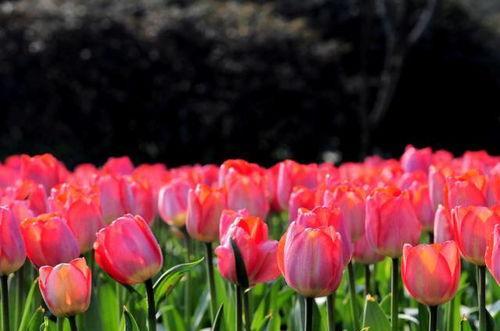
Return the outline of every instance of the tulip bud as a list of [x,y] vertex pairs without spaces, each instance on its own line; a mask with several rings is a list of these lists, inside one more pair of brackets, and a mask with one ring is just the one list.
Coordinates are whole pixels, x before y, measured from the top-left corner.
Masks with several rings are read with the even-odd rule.
[[366,236],[371,246],[375,248],[378,254],[395,258],[401,256],[404,243],[416,244],[420,241],[421,225],[416,215],[407,191],[402,192],[394,188],[389,187],[385,189],[377,189],[369,195],[366,201]]
[[19,225],[11,211],[5,207],[0,207],[0,275],[8,275],[16,271],[24,264],[26,257],[26,252],[25,247],[19,227]]
[[313,227],[301,225],[293,221],[279,243],[277,257],[278,267],[288,285],[300,294],[306,297],[316,297],[327,296],[337,289],[341,281],[343,272],[345,265],[343,247],[341,236],[332,225],[321,225]]
[[54,266],[60,263],[68,262],[78,257],[80,253],[78,242],[64,219],[55,213],[49,213],[47,214],[42,214],[37,217],[25,219],[21,224],[21,231],[26,247],[28,257],[33,264],[38,267],[46,265]]
[[365,229],[365,191],[350,185],[340,185],[331,190],[325,191],[323,198],[323,205],[339,208],[342,214],[347,231],[350,235],[350,241],[355,242],[364,235]]
[[297,219],[299,209],[304,208],[309,209],[313,209],[315,205],[316,195],[315,191],[302,186],[295,186],[290,196],[290,200],[288,205],[289,215],[289,219],[293,221]]
[[401,158],[401,165],[405,172],[409,172],[418,171],[418,170],[427,172],[428,169],[432,161],[432,152],[431,148],[417,149],[410,145],[408,145],[405,150]]
[[447,178],[448,205],[450,209],[458,206],[486,206],[485,188],[486,182],[485,177],[475,170],[471,170],[462,176],[450,177]]
[[314,189],[317,185],[318,167],[316,164],[304,165],[291,160],[285,160],[279,164],[277,183],[277,198],[279,205],[282,210],[288,210],[288,202],[294,186],[303,186],[310,189]]
[[432,244],[421,244],[413,247],[406,243],[404,247],[401,268],[401,276],[406,289],[414,299],[423,304],[430,306],[434,306],[442,304],[452,299],[457,290],[460,278],[461,265],[459,252],[455,241],[447,241],[447,242]]
[[491,274],[495,279],[498,285],[500,282],[500,224],[496,224],[493,233],[488,243],[485,255],[485,262]]
[[222,211],[225,207],[226,203],[225,193],[223,189],[211,188],[203,184],[198,184],[194,190],[190,189],[188,194],[186,227],[187,231],[192,238],[199,241],[208,242],[213,242],[218,239],[219,223]]
[[74,316],[74,315],[85,312],[89,307],[91,296],[92,279],[90,267],[89,269],[84,258],[77,258],[67,263],[62,263],[55,266],[44,266],[40,268],[39,273],[40,275],[38,280],[40,291],[44,300],[52,314],[58,317]]
[[186,220],[187,203],[188,193],[191,188],[191,182],[185,179],[177,178],[172,181],[161,188],[159,192],[158,203],[158,210],[161,217],[167,224],[177,227],[184,227]]
[[121,192],[120,187],[120,181],[116,177],[109,175],[104,175],[97,178],[96,182],[99,192],[100,204],[102,212],[103,220],[105,224],[110,224],[114,220],[119,217],[125,214],[125,209],[122,200]]
[[441,205],[440,204],[435,214],[434,223],[434,242],[438,243],[443,242],[454,239],[453,234],[453,225],[450,210]]
[[414,209],[418,219],[421,223],[424,230],[432,232],[434,227],[434,211],[432,207],[430,199],[428,186],[425,184],[420,184],[417,182],[413,182],[409,189],[410,195]]
[[[274,280],[279,276],[279,272],[276,262],[276,257],[277,241],[268,240],[268,230],[267,226],[260,218],[253,216],[241,216],[247,213],[243,211],[237,213],[224,211],[222,215],[220,227],[221,232],[220,239],[220,245],[214,250],[218,260],[218,267],[222,276],[233,283],[238,283],[235,262],[235,256],[231,241],[235,243],[240,251],[247,275],[248,281],[250,286],[260,283]],[[229,223],[232,217],[234,222]]]
[[469,206],[467,207],[455,207],[452,211],[454,236],[461,253],[464,259],[476,265],[485,266],[485,256],[486,246],[489,239],[494,230],[495,225],[500,224],[500,207],[490,208],[478,206]]
[[130,285],[138,284],[150,279],[160,271],[163,263],[163,256],[159,245],[151,230],[142,217],[128,214],[119,218],[106,227],[100,230],[97,234],[97,239],[94,245],[95,255],[95,259],[98,265],[115,280],[123,284]]
[[270,207],[270,199],[267,187],[268,181],[265,170],[254,164],[241,160],[227,160],[221,167],[219,173],[219,185],[225,188],[227,193],[227,207],[234,210],[247,209],[250,214],[263,218],[267,217]]
[[154,219],[153,197],[152,195],[151,188],[144,182],[137,180],[130,176],[124,176],[121,178],[120,185],[121,197],[125,213],[137,215],[141,215],[148,224],[152,223]]

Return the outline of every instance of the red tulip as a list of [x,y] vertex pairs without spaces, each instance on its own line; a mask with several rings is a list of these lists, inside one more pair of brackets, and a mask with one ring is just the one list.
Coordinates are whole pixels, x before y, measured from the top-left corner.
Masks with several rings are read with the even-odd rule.
[[352,246],[349,233],[343,216],[339,208],[317,207],[312,210],[302,209],[299,210],[296,222],[299,225],[306,227],[311,227],[315,228],[332,226],[341,236],[343,248],[342,250],[345,264],[347,265],[351,259],[352,251]]
[[335,207],[339,208],[343,216],[347,231],[350,235],[350,239],[353,243],[363,236],[365,231],[365,192],[357,187],[346,184],[337,186],[332,190],[326,190],[323,196],[323,204],[327,206]]
[[500,282],[500,224],[496,224],[493,233],[488,243],[485,255],[485,262],[491,274],[495,279],[498,285]]
[[247,209],[253,215],[263,218],[265,218],[270,208],[269,200],[269,193],[267,187],[267,178],[264,170],[256,165],[240,160],[228,160],[221,166],[219,176],[219,184],[225,188],[227,193],[227,207],[234,210]]
[[316,195],[315,191],[302,186],[295,186],[290,196],[289,206],[288,211],[289,209],[289,219],[293,221],[297,219],[299,209],[304,208],[309,209],[313,209],[315,205]]
[[407,243],[404,247],[401,268],[401,276],[406,289],[414,299],[423,304],[430,306],[436,306],[445,303],[453,298],[456,293],[460,278],[461,265],[459,252],[455,241],[447,241],[447,242],[432,244],[421,244],[413,247]]
[[88,190],[84,191],[74,186],[64,184],[57,189],[53,189],[49,202],[50,207],[52,212],[57,212],[63,216],[76,239],[79,245],[80,252],[84,253],[90,250],[96,238],[96,232],[101,229],[104,225],[99,198],[95,192]]
[[33,264],[39,267],[45,265],[54,266],[60,263],[68,262],[78,257],[80,253],[79,246],[77,241],[65,220],[55,213],[43,214],[36,217],[24,220],[21,224],[21,230],[27,250],[27,255]]
[[79,164],[74,170],[67,182],[78,187],[88,188],[93,186],[99,174],[99,170],[95,166],[91,164]]
[[148,225],[142,217],[128,214],[119,218],[106,227],[100,230],[97,234],[97,239],[94,244],[95,256],[95,260],[100,267],[114,279],[123,284],[132,285],[144,282],[150,279],[160,271],[163,263],[163,256],[159,245],[151,230]]
[[429,193],[430,200],[433,207],[434,211],[436,211],[439,205],[448,206],[447,194],[446,178],[453,175],[453,170],[447,167],[439,168],[432,165],[429,169],[428,181]]
[[[243,212],[224,212],[221,217],[220,230],[220,245],[215,250],[218,260],[218,267],[222,276],[233,283],[237,283],[237,278],[235,264],[235,257],[231,243],[231,239],[235,242],[241,253],[250,286],[259,283],[271,281],[275,279],[279,276],[279,272],[276,262],[276,257],[277,241],[272,240],[268,240],[268,230],[267,226],[260,218],[253,216],[242,216],[247,213]],[[229,221],[234,217],[232,222]]]
[[413,206],[416,214],[421,223],[424,230],[432,232],[434,227],[434,212],[433,208],[431,204],[428,186],[426,184],[422,184],[415,182],[410,186],[409,190]]
[[411,172],[420,170],[426,172],[431,164],[432,160],[432,152],[431,148],[417,149],[410,145],[408,145],[405,150],[401,158],[401,165],[405,172]]
[[96,185],[99,191],[99,195],[100,203],[103,219],[105,224],[110,224],[114,220],[119,217],[125,214],[125,209],[122,201],[120,185],[120,180],[113,176],[109,175],[104,175],[97,178]]
[[146,182],[141,181],[130,176],[122,176],[120,183],[121,197],[125,213],[141,215],[148,224],[152,223],[154,219],[155,209],[154,210],[153,198],[151,189]]
[[468,206],[472,205],[477,206],[486,206],[485,188],[486,182],[485,177],[478,172],[471,169],[470,171],[461,176],[451,177],[447,178],[448,205],[450,209],[458,206]]
[[277,257],[278,267],[288,285],[303,296],[310,297],[316,297],[327,296],[336,290],[341,282],[343,271],[345,266],[343,244],[340,233],[337,232],[334,226],[325,224],[316,224],[316,226],[306,226],[293,221],[279,243]]
[[51,188],[64,181],[69,174],[63,164],[58,161],[55,157],[50,154],[44,154],[42,155],[37,155],[32,157],[25,155],[22,156],[21,161],[21,177],[24,179],[28,179],[38,184],[42,184],[47,194],[49,193]]
[[22,180],[17,183],[15,187],[9,187],[7,190],[7,194],[14,200],[24,200],[28,202],[28,205],[35,215],[39,215],[48,211],[47,199],[47,195],[45,189],[42,184],[37,184],[32,181],[28,180]]
[[434,242],[438,243],[443,242],[454,239],[453,234],[453,225],[450,210],[441,205],[440,204],[435,214],[434,223]]
[[40,276],[38,280],[40,291],[44,300],[52,314],[59,317],[72,316],[84,312],[88,309],[91,297],[92,278],[90,268],[88,267],[84,258],[77,258],[67,263],[62,263],[55,266],[44,266],[39,269]]
[[364,235],[354,243],[353,254],[352,258],[355,262],[363,264],[374,264],[378,262],[384,260],[385,256],[378,254],[372,246],[368,242],[365,235]]
[[416,215],[407,191],[402,192],[394,188],[389,187],[384,189],[377,189],[369,195],[366,201],[366,235],[370,245],[374,247],[379,254],[393,258],[401,256],[404,243],[415,244],[419,242],[421,230],[421,225]]
[[161,217],[168,224],[179,228],[184,226],[186,221],[187,203],[188,193],[192,186],[191,182],[185,179],[178,178],[163,186],[160,190],[158,200],[158,210]]
[[500,207],[490,208],[478,206],[470,206],[466,207],[457,207],[452,210],[454,236],[462,255],[464,259],[474,264],[484,266],[485,264],[485,256],[486,246],[489,239],[494,230],[495,225],[500,224]]
[[166,168],[163,164],[145,164],[138,166],[134,171],[132,177],[140,182],[144,183],[150,188],[152,197],[152,206],[155,217],[158,215],[158,200],[159,192],[162,186],[170,180],[170,176]]
[[103,166],[102,170],[104,174],[110,174],[116,176],[131,175],[134,169],[134,165],[128,156],[124,156],[122,157],[110,157]]
[[213,242],[218,239],[219,223],[222,212],[226,204],[226,199],[224,189],[211,188],[203,184],[198,184],[195,189],[190,189],[188,194],[186,227],[187,231],[192,238],[199,241],[208,242]]
[[8,275],[16,271],[24,264],[26,257],[26,252],[25,247],[19,227],[19,225],[11,211],[5,207],[0,207],[0,275]]
[[279,205],[282,210],[288,210],[288,206],[290,195],[292,192],[294,186],[303,186],[310,189],[314,189],[317,185],[318,170],[318,166],[315,164],[304,165],[291,160],[285,160],[279,164],[277,183],[277,198]]

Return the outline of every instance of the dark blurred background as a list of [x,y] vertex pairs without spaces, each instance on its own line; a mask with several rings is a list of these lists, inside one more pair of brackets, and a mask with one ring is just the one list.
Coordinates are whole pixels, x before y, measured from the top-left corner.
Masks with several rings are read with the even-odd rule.
[[71,166],[86,161],[101,163],[110,155],[129,155],[137,162],[164,162],[171,164],[220,162],[226,158],[242,157],[268,165],[283,158],[294,158],[300,161],[357,160],[364,155],[374,153],[397,157],[408,143],[448,149],[457,154],[469,149],[484,149],[500,155],[500,0],[256,0],[252,1],[180,0],[28,0],[0,1],[0,157],[15,153],[51,152]]

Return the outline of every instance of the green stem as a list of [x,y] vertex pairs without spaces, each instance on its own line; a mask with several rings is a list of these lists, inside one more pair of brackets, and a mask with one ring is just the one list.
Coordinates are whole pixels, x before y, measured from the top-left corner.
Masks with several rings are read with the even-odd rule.
[[349,290],[350,294],[351,309],[352,321],[353,329],[356,331],[360,330],[358,315],[356,303],[356,296],[355,279],[354,270],[352,262],[349,262],[348,267]]
[[314,298],[310,298],[308,297],[304,299],[306,300],[305,304],[305,331],[312,331],[313,329],[313,304]]
[[77,326],[76,321],[74,314],[73,316],[68,316],[68,320],[70,325],[70,330],[73,331],[78,331],[78,330]]
[[438,306],[429,306],[429,313],[430,311],[429,318],[429,331],[436,331],[437,329]]
[[57,320],[57,330],[60,331],[64,331],[64,325],[65,317],[58,317]]
[[392,331],[398,331],[398,308],[399,292],[398,288],[399,274],[399,267],[398,269],[399,262],[398,258],[392,258],[392,266],[391,289],[392,296],[391,301],[391,315]]
[[155,303],[153,287],[153,283],[151,279],[149,279],[145,281],[145,285],[147,294],[148,308],[148,323],[149,331],[156,331],[156,314]]
[[[186,277],[185,287],[184,292],[184,302],[185,306],[184,313],[184,319],[187,325],[191,324],[190,323],[191,313],[191,285],[190,287],[191,280],[190,273],[186,273],[185,277]],[[187,232],[184,227],[184,234],[186,249],[186,261],[188,264],[191,260],[191,241],[189,236]]]
[[2,301],[3,327],[3,331],[9,331],[10,329],[9,314],[9,304],[8,300],[9,296],[8,291],[8,275],[2,275],[1,278],[1,283]]
[[335,300],[336,292],[333,292],[333,293],[327,296],[327,308],[328,326],[328,330],[331,331],[335,331],[335,318],[334,320]]
[[249,301],[249,289],[245,289],[241,288],[241,290],[243,294],[243,303],[245,318],[245,329],[246,331],[250,331],[251,330],[252,318]]
[[371,265],[368,264],[364,265],[364,272],[365,284],[365,288],[364,293],[365,297],[369,294],[371,293],[371,275],[370,266]]
[[242,302],[242,291],[240,287],[241,286],[236,285],[236,314],[235,318],[236,322],[236,331],[243,331],[243,321],[242,317],[243,313]]
[[217,310],[217,302],[216,289],[214,277],[213,257],[212,248],[212,243],[208,242],[210,243],[205,243],[205,261],[206,265],[207,279],[209,287],[210,295],[210,303],[211,301],[210,309],[212,324],[213,324]]
[[486,314],[485,295],[486,295],[485,291],[486,289],[485,285],[486,271],[485,266],[478,266],[479,282],[479,331],[486,331],[487,327],[486,322]]

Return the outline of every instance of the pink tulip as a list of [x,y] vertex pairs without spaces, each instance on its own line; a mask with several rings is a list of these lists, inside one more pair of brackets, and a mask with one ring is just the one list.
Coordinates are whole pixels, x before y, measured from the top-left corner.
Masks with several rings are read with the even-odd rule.
[[98,265],[115,280],[123,284],[129,285],[133,285],[144,282],[150,279],[159,272],[163,264],[163,256],[159,245],[151,230],[148,225],[142,217],[128,214],[117,219],[108,226],[97,233],[97,239],[94,245],[95,255],[95,259]]
[[116,176],[131,175],[134,169],[134,165],[128,156],[124,156],[122,157],[111,157],[107,160],[102,169],[103,173],[112,175]]
[[442,206],[448,207],[447,189],[446,182],[446,178],[453,175],[453,170],[447,167],[439,168],[432,165],[429,169],[428,182],[429,186],[429,195],[431,203],[433,207],[434,211],[436,211],[439,205],[444,205]]
[[285,160],[279,164],[277,183],[277,198],[279,205],[282,210],[288,210],[288,202],[294,186],[303,186],[309,189],[313,189],[317,187],[318,167],[316,164],[303,165],[291,160]]
[[68,175],[68,172],[62,163],[59,162],[55,157],[50,154],[45,154],[41,155],[37,155],[32,157],[24,154],[21,158],[21,178],[31,180],[37,184],[42,184],[47,194],[49,193],[51,188],[64,181]]
[[407,190],[402,192],[394,188],[389,187],[384,189],[377,189],[369,195],[366,201],[366,235],[370,245],[374,247],[377,253],[386,256],[393,258],[401,256],[403,245],[407,243],[414,245],[419,242],[421,230],[421,225],[416,215]]
[[152,193],[151,189],[147,183],[134,178],[131,176],[122,176],[120,183],[120,188],[121,198],[125,212],[131,214],[141,215],[149,225],[153,222],[155,213]]
[[199,241],[208,242],[213,242],[218,239],[219,223],[222,212],[226,204],[226,199],[224,189],[211,188],[203,184],[198,184],[195,189],[190,189],[188,195],[186,228],[191,238]]
[[18,223],[10,210],[6,207],[0,207],[0,275],[8,275],[18,270],[24,264],[26,257],[26,252],[25,247]]
[[434,225],[434,242],[438,243],[448,241],[454,239],[453,232],[453,224],[451,216],[450,210],[441,205],[440,204],[435,214]]
[[485,188],[486,182],[485,177],[478,172],[471,169],[470,171],[461,176],[449,177],[447,179],[447,183],[448,203],[450,209],[458,206],[468,206],[472,205],[477,206],[486,206]]
[[496,224],[493,233],[490,237],[487,247],[485,255],[485,262],[491,274],[499,285],[500,283],[500,224]]
[[92,280],[91,271],[84,258],[77,258],[67,263],[62,263],[55,266],[44,266],[39,269],[40,276],[38,280],[40,291],[44,300],[52,314],[58,317],[72,316],[87,311],[90,303],[91,296]]
[[355,262],[363,264],[374,264],[383,260],[385,256],[376,253],[376,251],[368,242],[364,235],[354,243],[353,254],[352,258]]
[[424,230],[432,232],[434,227],[434,211],[430,199],[429,190],[427,184],[420,184],[415,182],[410,186],[409,190],[413,206],[418,219],[421,223]]
[[334,292],[338,287],[341,281],[343,272],[345,266],[343,246],[341,236],[332,225],[316,224],[318,226],[306,226],[293,221],[279,243],[277,257],[278,267],[285,279],[286,283],[298,293],[306,297],[317,297],[326,296]]
[[304,208],[309,209],[313,209],[315,205],[316,195],[315,191],[302,186],[295,186],[290,196],[289,207],[289,219],[293,221],[297,219],[299,209]]
[[[277,241],[268,240],[268,227],[260,218],[253,216],[244,216],[246,212],[224,212],[221,217],[220,230],[220,245],[214,250],[218,260],[218,267],[221,274],[226,279],[234,283],[238,281],[236,273],[235,258],[231,242],[232,239],[239,249],[242,257],[250,286],[260,283],[274,280],[279,276],[279,272],[276,262],[276,257]],[[232,222],[230,222],[232,217],[234,217]]]
[[185,179],[177,178],[172,181],[161,188],[159,192],[158,203],[158,210],[161,217],[167,224],[180,228],[184,226],[186,222],[187,205],[188,193],[192,186],[191,182]]
[[410,145],[409,144],[406,148],[404,153],[401,158],[401,165],[405,172],[411,172],[420,170],[426,172],[431,164],[432,160],[432,152],[431,148],[417,149]]
[[124,205],[122,201],[122,197],[120,185],[120,180],[114,176],[108,175],[99,176],[96,180],[96,185],[98,189],[99,193],[100,204],[103,218],[105,224],[109,224],[117,218],[125,214],[125,209]]
[[57,214],[53,213],[42,214],[34,218],[28,218],[21,223],[21,231],[26,247],[27,255],[33,264],[38,267],[46,265],[54,266],[60,263],[68,262],[76,258],[80,255],[79,245],[71,230],[64,219]]
[[470,206],[466,207],[455,207],[452,211],[454,236],[462,255],[465,260],[477,265],[485,266],[485,256],[486,246],[489,239],[494,230],[495,225],[500,224],[500,207],[490,208],[479,206]]
[[459,252],[455,241],[447,241],[447,242],[432,244],[421,244],[413,247],[407,243],[404,247],[401,268],[401,276],[406,289],[414,299],[423,304],[430,306],[436,306],[447,302],[455,296],[459,284],[461,265]]

